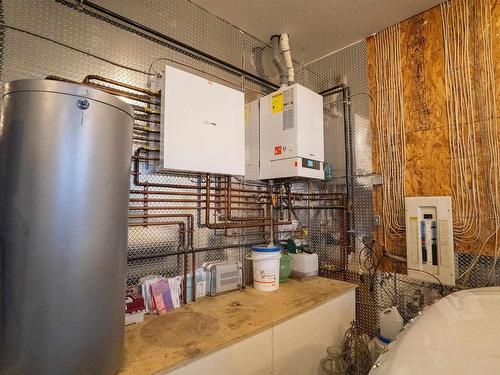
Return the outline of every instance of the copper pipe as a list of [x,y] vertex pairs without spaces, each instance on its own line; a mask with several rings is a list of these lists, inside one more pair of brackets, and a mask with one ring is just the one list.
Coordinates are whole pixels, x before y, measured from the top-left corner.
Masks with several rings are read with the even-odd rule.
[[234,215],[231,219],[231,221],[254,221],[260,219],[262,219],[262,216],[250,217],[234,217]]
[[142,113],[149,115],[159,115],[162,113],[154,111],[153,111],[148,107],[144,107],[134,104],[132,104],[134,111]]
[[270,226],[269,224],[270,230],[270,237],[269,235],[271,247],[272,246],[274,246],[274,204],[272,192],[273,190],[273,180],[269,180],[269,186],[271,194],[271,200],[269,208],[270,218]]
[[[207,202],[203,200],[174,199],[164,199],[142,198],[129,198],[129,202],[134,203],[195,203],[206,204]],[[252,208],[263,210],[263,207],[253,207],[259,205],[252,202],[246,202],[240,203],[233,201],[231,204],[231,209],[238,210],[246,210]],[[220,208],[224,209],[226,206],[226,202],[215,200],[210,201],[211,208],[217,209]],[[161,207],[160,205],[155,207]],[[173,205],[168,207],[174,207]]]
[[336,209],[345,210],[346,208],[346,206],[317,206],[319,207],[310,206],[300,207],[294,206],[293,208],[294,210],[307,209]]
[[[145,215],[129,215],[129,219],[135,219],[156,218],[166,218],[179,217],[194,216],[190,214],[147,214]],[[147,207],[148,210],[151,208]],[[145,224],[147,224],[146,221]]]
[[157,158],[153,158],[141,157],[140,160],[145,161],[158,161],[161,159]]
[[52,80],[56,81],[72,83],[80,85],[83,83],[76,81],[64,78],[57,76],[51,75],[49,75],[44,78],[48,80]]
[[[130,198],[130,202],[148,202],[179,203],[206,203],[206,200],[188,199],[176,199],[162,198],[158,199],[152,198]],[[234,205],[262,205],[265,203],[255,202],[251,202],[238,200],[234,200],[230,202]],[[211,200],[210,204],[211,203],[226,204],[228,203],[225,201],[215,199],[217,200]]]
[[131,93],[126,91],[116,89],[105,86],[92,83],[87,83],[86,85],[100,90],[111,94],[137,101],[148,104],[155,105],[160,105],[160,102],[152,100],[149,96]]
[[[205,193],[186,192],[172,191],[148,191],[147,194],[156,195],[171,195],[190,196],[205,196]],[[143,190],[137,190],[131,189],[130,192],[132,194],[143,194],[146,192]]]
[[[197,190],[204,190],[208,188],[214,190],[224,191],[227,189],[220,187],[212,187],[209,182],[204,188],[197,186],[193,185],[175,184],[166,184],[160,183],[142,182],[140,181],[139,162],[139,156],[142,151],[150,151],[142,147],[140,147],[135,151],[133,159],[134,161],[134,166],[132,174],[134,178],[134,183],[136,186],[168,188],[174,189]],[[262,194],[263,193],[255,190],[243,189],[232,189],[232,191],[258,193]],[[240,197],[245,197],[247,196],[241,195],[237,195]],[[248,198],[252,198],[250,195]]]
[[[194,236],[193,237],[194,229],[194,215],[185,213],[177,213],[173,214],[149,215],[129,215],[129,218],[133,219],[144,218],[186,218],[188,227],[187,234],[188,232],[187,240],[187,244],[188,248],[192,248],[193,244]],[[133,222],[128,225],[133,226],[162,225],[180,225],[180,229],[184,232],[186,231],[184,222],[149,222],[135,223]],[[185,243],[185,239],[182,243],[184,245]]]
[[[224,249],[244,247],[250,247],[256,245],[261,245],[263,242],[253,242],[251,243],[246,243],[236,244],[224,245],[215,247],[211,247],[199,248],[193,249],[193,253],[207,252],[224,250]],[[184,252],[173,252],[175,253],[160,254],[156,255],[140,256],[128,258],[128,261],[133,261],[147,259],[151,259],[171,256],[178,255],[182,255]]]
[[149,96],[135,94],[105,86],[92,83],[83,83],[71,80],[56,76],[49,75],[45,79],[73,83],[86,86],[95,88],[102,91],[115,95],[128,98],[133,100],[142,102],[148,104],[157,105],[161,104],[159,102],[151,100]]
[[154,134],[160,134],[160,131],[155,130],[151,130],[147,128],[139,127],[134,127],[133,130],[136,131],[147,133]]
[[[266,221],[259,221],[243,223],[219,223],[215,224],[210,222],[210,226],[206,226],[210,229],[227,229],[242,228],[246,228],[265,227],[270,225],[270,221],[268,220]],[[276,221],[274,221],[274,226],[283,225],[288,225],[292,223],[291,221],[282,222]]]
[[[217,229],[240,228],[245,228],[250,227],[256,225],[239,224],[227,223],[227,221],[221,225],[221,224],[210,223],[210,207],[205,207],[205,224],[207,228],[212,229]],[[205,191],[205,202],[211,202],[210,194],[210,190],[211,176],[208,174],[206,174],[205,179],[206,184]],[[265,225],[258,222],[258,226]]]
[[[148,205],[147,208],[149,210],[167,210],[178,209],[180,206],[166,205],[168,206],[157,205],[159,206],[152,205]],[[239,211],[263,211],[263,208],[253,207],[246,207],[232,206],[232,210]],[[128,210],[135,211],[144,210],[145,205],[130,205]],[[221,211],[226,211],[226,206],[213,206],[213,205],[209,208]],[[185,206],[190,207],[204,208],[207,206],[205,205],[201,206]],[[148,201],[140,201],[139,203],[146,203],[144,204],[151,203]],[[237,216],[235,219],[233,216],[233,220],[241,220]],[[204,203],[203,201],[199,203]]]
[[[210,175],[208,174],[206,174],[206,184],[207,188],[205,190],[205,198],[206,202],[210,202],[211,201],[210,192]],[[210,210],[211,209],[207,208],[205,210],[205,224],[208,228],[213,229],[211,228],[210,217]]]
[[[243,224],[239,223],[238,224],[225,222],[221,224],[211,223],[210,220],[210,207],[205,209],[205,224],[207,228],[212,229],[219,229],[240,228],[244,228],[258,226],[263,226],[266,224],[261,222],[257,222],[247,223]],[[211,191],[210,187],[211,181],[211,176],[207,173],[205,177],[206,181],[205,196],[205,200],[209,202],[211,201]]]
[[162,142],[158,139],[154,139],[146,137],[138,136],[133,136],[133,140],[136,141],[143,141],[151,143],[159,143]]
[[[165,218],[183,217],[187,218],[188,226],[188,240],[187,247],[186,251],[191,249],[192,259],[192,283],[191,287],[192,291],[192,299],[194,303],[196,300],[196,292],[197,288],[196,283],[196,260],[194,250],[194,216],[191,214],[164,214],[160,217]],[[184,303],[187,303],[187,252],[184,261],[184,277],[183,281],[184,291]],[[148,216],[144,215],[146,217]]]
[[[189,185],[167,184],[162,184],[145,182],[141,182],[140,179],[139,162],[138,157],[142,151],[146,151],[147,150],[139,146],[134,155],[134,166],[132,174],[133,174],[134,184],[138,186],[151,187],[158,187],[178,189],[194,189],[199,190],[198,186]],[[259,227],[271,224],[270,223],[265,216],[260,218],[255,218],[254,221],[244,223],[234,223],[226,224],[226,228],[238,228]],[[205,218],[206,220],[205,225],[210,229],[220,229],[225,227],[218,224],[210,223],[210,213],[211,207],[206,205],[205,210]],[[211,190],[211,177],[208,173],[206,176],[206,186],[205,188],[206,202],[210,202]],[[240,189],[235,189],[233,190],[242,192],[249,191],[256,194],[256,190]],[[291,223],[290,216],[288,221],[275,224],[273,225],[285,225]],[[179,207],[172,207],[172,209],[187,209],[189,208]],[[201,209],[201,207],[190,207],[189,209]],[[213,189],[224,190],[220,186]],[[250,208],[245,208],[245,210],[253,210]]]
[[[172,191],[163,191],[151,190],[153,191],[148,191],[148,194],[161,195],[173,195],[194,196],[205,196],[205,193],[188,192]],[[145,192],[146,191],[142,190],[131,189],[130,192],[132,194],[144,194]],[[243,195],[232,195],[233,197],[240,198],[249,199],[254,197]],[[216,197],[222,197],[226,195],[222,193],[221,193],[212,193],[211,196]],[[205,187],[200,187],[200,190],[205,190]],[[264,203],[258,203],[261,204],[266,204]]]
[[343,193],[329,192],[323,192],[325,193],[319,192],[315,193],[313,192],[303,193],[296,192],[292,193],[292,196],[296,195],[299,196],[319,195],[321,196],[324,195],[333,195],[341,197],[343,197],[344,194]]
[[231,176],[227,176],[227,197],[226,204],[227,208],[226,217],[228,220],[231,220],[231,199],[232,199],[231,195],[232,191]]
[[341,198],[334,199],[336,198],[326,197],[316,197],[312,198],[306,198],[308,199],[298,198],[300,199],[295,198],[295,200],[300,201],[331,201],[338,200]]
[[[252,222],[243,224],[241,223],[232,223],[228,224],[226,219],[223,224],[210,223],[210,207],[205,210],[205,225],[210,229],[216,229],[237,228],[258,227],[267,225],[265,220],[269,221],[267,217],[255,217]],[[210,202],[211,190],[210,192],[211,176],[207,173],[205,177],[206,182],[205,193],[205,200]]]
[[88,75],[84,78],[83,83],[90,83],[91,80],[95,80],[104,82],[123,87],[134,91],[141,92],[150,96],[153,96],[160,97],[160,92],[156,92],[142,87],[135,86],[104,77],[97,75]]
[[[148,206],[148,210],[156,210],[154,209],[163,210],[205,210],[207,206],[162,206],[161,208],[157,208],[154,206]],[[233,207],[233,209],[245,211],[260,211],[263,209],[259,208],[250,208],[252,207],[244,208],[238,208]],[[211,207],[211,209],[214,209],[218,211],[225,211],[225,208],[221,208]],[[139,206],[138,210],[144,210],[144,207],[140,206]]]
[[173,226],[178,225],[179,227],[179,232],[183,234],[181,242],[182,245],[185,245],[185,239],[184,237],[186,232],[185,227],[185,223],[181,221],[171,221],[167,222],[129,222],[129,227],[146,226],[152,225],[161,226]]
[[134,116],[134,120],[137,121],[145,122],[150,123],[159,124],[162,122],[159,120],[154,120],[150,118],[147,116],[136,114]]
[[[181,252],[177,255],[184,255],[183,283],[183,300],[184,304],[187,303],[187,266],[188,268],[187,261],[188,255],[187,251],[188,249],[186,246],[186,226],[184,222],[180,221],[174,221],[170,222],[156,222],[152,223],[148,222],[136,223],[133,222],[128,224],[130,227],[154,225],[159,226],[168,226],[179,225],[180,247],[184,250]],[[192,215],[184,214],[173,214],[162,216],[165,217],[181,217],[188,216],[192,217]],[[188,241],[191,242],[191,237]],[[191,229],[189,232],[192,233]]]
[[[265,236],[270,234],[270,232],[266,231],[259,231],[261,232],[251,233],[241,233],[229,234],[225,234],[224,237],[253,237],[260,236],[265,237]],[[294,234],[298,236],[302,234],[300,229],[297,230],[290,230],[274,231],[275,234],[290,234],[290,233]]]

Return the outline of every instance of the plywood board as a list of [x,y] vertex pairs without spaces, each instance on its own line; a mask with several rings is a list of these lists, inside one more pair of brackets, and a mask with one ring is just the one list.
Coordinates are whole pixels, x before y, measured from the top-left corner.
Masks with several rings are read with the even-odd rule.
[[354,284],[323,278],[317,278],[306,282],[290,280],[280,286],[277,292],[260,292],[248,286],[244,291],[237,291],[215,297],[205,297],[196,302],[162,316],[149,317],[144,323],[125,327],[125,356],[120,375],[150,374],[174,368],[196,358],[227,346],[237,341],[264,330],[353,290]]
[[[442,196],[453,195],[450,180],[451,157],[449,147],[445,89],[444,54],[444,44],[442,30],[441,10],[438,6],[402,22],[400,26],[400,36],[401,58],[404,92],[404,104],[406,139],[406,164],[405,187],[407,196]],[[500,61],[500,11],[498,3],[492,0],[493,58],[496,62]],[[370,93],[375,97],[377,92],[375,75],[376,69],[375,40],[371,36],[368,40],[369,76]],[[377,171],[377,149],[384,146],[378,144],[375,120],[375,109],[373,102],[369,112],[372,126],[372,150],[373,170]],[[374,208],[377,213],[382,214],[382,191],[377,186],[374,191]],[[387,247],[400,255],[404,255],[405,241],[388,241]],[[496,86],[500,88],[500,64],[495,63]],[[475,253],[479,250],[477,246],[464,246],[459,251]],[[375,233],[376,242],[382,243],[383,237],[381,227]],[[483,254],[493,254],[493,248],[491,244],[485,248]],[[496,89],[497,108],[500,104],[500,90]],[[483,212],[486,212],[486,200],[483,193]],[[482,162],[482,155],[478,155],[479,161]],[[482,170],[478,179],[482,180]]]

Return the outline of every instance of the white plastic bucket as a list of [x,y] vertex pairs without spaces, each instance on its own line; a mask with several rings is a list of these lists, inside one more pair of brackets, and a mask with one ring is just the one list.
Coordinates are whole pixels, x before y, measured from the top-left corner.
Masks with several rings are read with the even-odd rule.
[[253,273],[254,289],[262,291],[276,291],[279,287],[279,280],[281,251],[278,246],[269,246],[263,245],[261,246],[256,246],[252,247],[252,253],[246,255],[247,259],[251,259],[253,262]]

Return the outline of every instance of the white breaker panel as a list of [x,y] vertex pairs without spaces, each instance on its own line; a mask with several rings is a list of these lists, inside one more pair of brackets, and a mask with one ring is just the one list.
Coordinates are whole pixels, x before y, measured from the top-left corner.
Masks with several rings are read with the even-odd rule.
[[455,274],[452,213],[452,202],[451,197],[407,197],[405,201],[406,207],[406,237],[408,276],[412,278],[434,283],[439,279],[445,285],[455,285]]
[[245,175],[244,97],[244,93],[214,82],[208,79],[191,74],[170,66],[166,66],[161,93],[161,137],[160,156],[162,168],[167,169],[236,175]]
[[298,84],[294,84],[259,99],[260,111],[260,179],[268,179],[294,177],[301,177],[319,179],[324,179],[323,163],[324,159],[323,118],[323,100],[322,96]]

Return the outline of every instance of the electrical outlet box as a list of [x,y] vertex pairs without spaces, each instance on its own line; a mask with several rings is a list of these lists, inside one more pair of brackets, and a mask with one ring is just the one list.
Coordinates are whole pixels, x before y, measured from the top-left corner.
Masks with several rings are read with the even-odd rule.
[[444,197],[409,197],[405,198],[406,212],[406,238],[407,256],[408,276],[416,279],[434,283],[438,280],[443,284],[455,286],[455,271],[452,216],[452,202],[451,197]]
[[309,89],[298,84],[294,84],[259,99],[260,145],[260,179],[269,179],[295,177],[318,179],[324,179],[323,164],[324,160],[323,107],[323,97]]
[[163,169],[235,175],[245,175],[245,169],[244,93],[198,76],[166,65],[161,90],[161,129],[160,162]]

